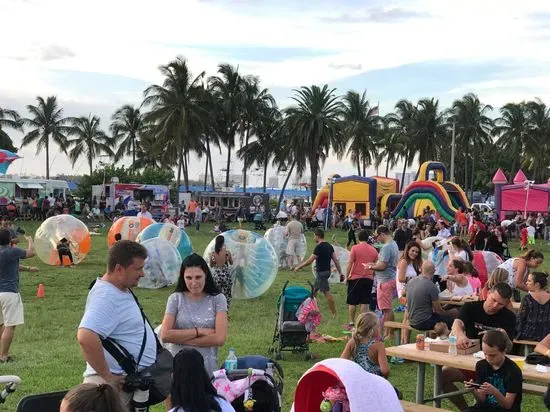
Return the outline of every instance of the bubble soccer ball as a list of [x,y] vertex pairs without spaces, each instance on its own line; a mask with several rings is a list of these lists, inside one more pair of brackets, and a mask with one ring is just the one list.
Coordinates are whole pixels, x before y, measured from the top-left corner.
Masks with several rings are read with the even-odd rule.
[[489,251],[473,251],[474,258],[472,262],[478,271],[478,275],[482,286],[483,287],[487,281],[490,275],[503,261],[500,256],[493,252]]
[[[73,258],[75,264],[80,263],[90,251],[91,247],[91,240],[88,228],[82,221],[70,215],[64,214],[53,216],[45,220],[36,231],[34,240],[36,253],[39,258],[45,263],[49,265],[60,265],[60,262],[57,249],[57,245],[61,239],[65,238],[69,241],[69,245]],[[70,264],[69,256],[63,256],[64,264]]]
[[154,223],[152,219],[143,217],[141,218],[133,216],[126,216],[118,219],[114,222],[110,229],[108,233],[108,246],[111,247],[115,242],[115,234],[120,233],[122,237],[122,240],[135,240],[139,233],[146,227]]
[[[287,267],[287,256],[286,252],[288,244],[288,239],[285,235],[287,229],[283,226],[275,226],[267,230],[264,235],[264,238],[268,240],[275,250],[278,257],[279,267]],[[298,254],[303,261],[306,251],[307,246],[307,242],[305,237],[302,233],[299,243],[298,250]]]
[[[339,246],[333,245],[334,250],[339,261],[342,272],[345,276],[347,266],[349,261],[350,253],[346,248]],[[331,259],[331,273],[329,279],[329,283],[340,283],[340,276],[333,261]],[[312,265],[312,269],[314,277],[316,273],[316,268],[315,263]]]
[[140,242],[146,248],[148,257],[145,262],[144,271],[144,277],[139,280],[138,287],[152,289],[156,289],[171,285],[177,282],[181,267],[182,259],[179,252],[174,245],[167,240],[157,237]]
[[[233,264],[231,268],[231,273],[233,280],[232,296],[236,299],[246,299],[258,297],[267,291],[275,279],[278,268],[278,260],[276,252],[269,242],[261,236],[253,232],[245,230],[231,230],[223,233],[226,249],[232,254],[233,260]],[[214,252],[215,238],[207,246],[203,255],[204,259],[210,264],[210,256]]]
[[137,235],[136,241],[142,243],[146,240],[154,238],[159,238],[164,239],[174,245],[180,254],[182,260],[192,253],[192,246],[190,238],[185,231],[170,223],[154,223],[147,226]]

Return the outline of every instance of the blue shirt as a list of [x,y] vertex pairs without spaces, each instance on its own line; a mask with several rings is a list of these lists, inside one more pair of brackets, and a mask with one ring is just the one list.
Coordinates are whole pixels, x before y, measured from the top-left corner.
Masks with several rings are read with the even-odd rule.
[[4,292],[19,293],[19,260],[26,257],[26,251],[20,248],[14,247],[8,245],[6,246],[0,246],[0,292]]

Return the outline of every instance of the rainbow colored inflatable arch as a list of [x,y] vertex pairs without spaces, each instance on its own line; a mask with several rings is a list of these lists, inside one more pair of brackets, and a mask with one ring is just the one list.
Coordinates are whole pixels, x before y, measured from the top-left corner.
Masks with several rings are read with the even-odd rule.
[[[405,190],[400,201],[395,209],[392,211],[391,216],[395,218],[405,217],[412,218],[422,215],[425,208],[429,208],[439,213],[440,217],[448,221],[454,220],[455,215],[459,207],[465,209],[469,208],[469,203],[463,190],[456,184],[447,180],[447,172],[445,167],[442,163],[430,161],[423,163],[420,167],[416,177],[416,181],[410,184]],[[432,177],[430,180],[430,172],[432,172]]]

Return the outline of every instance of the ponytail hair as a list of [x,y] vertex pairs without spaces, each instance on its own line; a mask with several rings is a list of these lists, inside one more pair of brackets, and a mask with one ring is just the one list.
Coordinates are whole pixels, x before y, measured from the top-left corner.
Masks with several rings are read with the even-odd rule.
[[352,354],[353,358],[356,355],[357,349],[360,343],[365,340],[369,340],[375,337],[379,329],[379,320],[377,316],[374,312],[364,312],[366,313],[361,313],[357,316],[355,324],[355,329],[352,334],[352,338],[354,341],[354,346],[352,350]]
[[534,272],[530,273],[531,277],[532,275],[533,283],[538,283],[543,290],[547,287],[548,283],[548,274],[544,272]]

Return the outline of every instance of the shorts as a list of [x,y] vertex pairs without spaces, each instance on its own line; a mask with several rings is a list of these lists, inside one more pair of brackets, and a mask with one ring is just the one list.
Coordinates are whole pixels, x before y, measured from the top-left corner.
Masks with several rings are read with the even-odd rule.
[[396,292],[396,280],[390,280],[383,283],[378,283],[377,288],[377,298],[378,308],[381,310],[385,310],[392,309],[392,303],[394,295]]
[[2,292],[0,295],[0,324],[7,326],[15,326],[24,324],[24,311],[21,297],[19,293],[7,292]]
[[237,221],[240,223],[242,223],[244,220],[245,219],[241,217],[237,217]]
[[328,271],[323,271],[321,272],[316,272],[315,287],[324,293],[329,291],[329,282],[328,280],[332,272]]
[[352,279],[347,281],[348,286],[347,289],[347,297],[346,304],[351,305],[370,304],[371,300],[371,296],[373,283],[373,279],[365,278],[360,278],[356,279]]
[[292,238],[288,240],[288,242],[286,250],[286,254],[290,256],[300,256],[302,253],[302,244],[301,240],[297,239],[292,239]]

